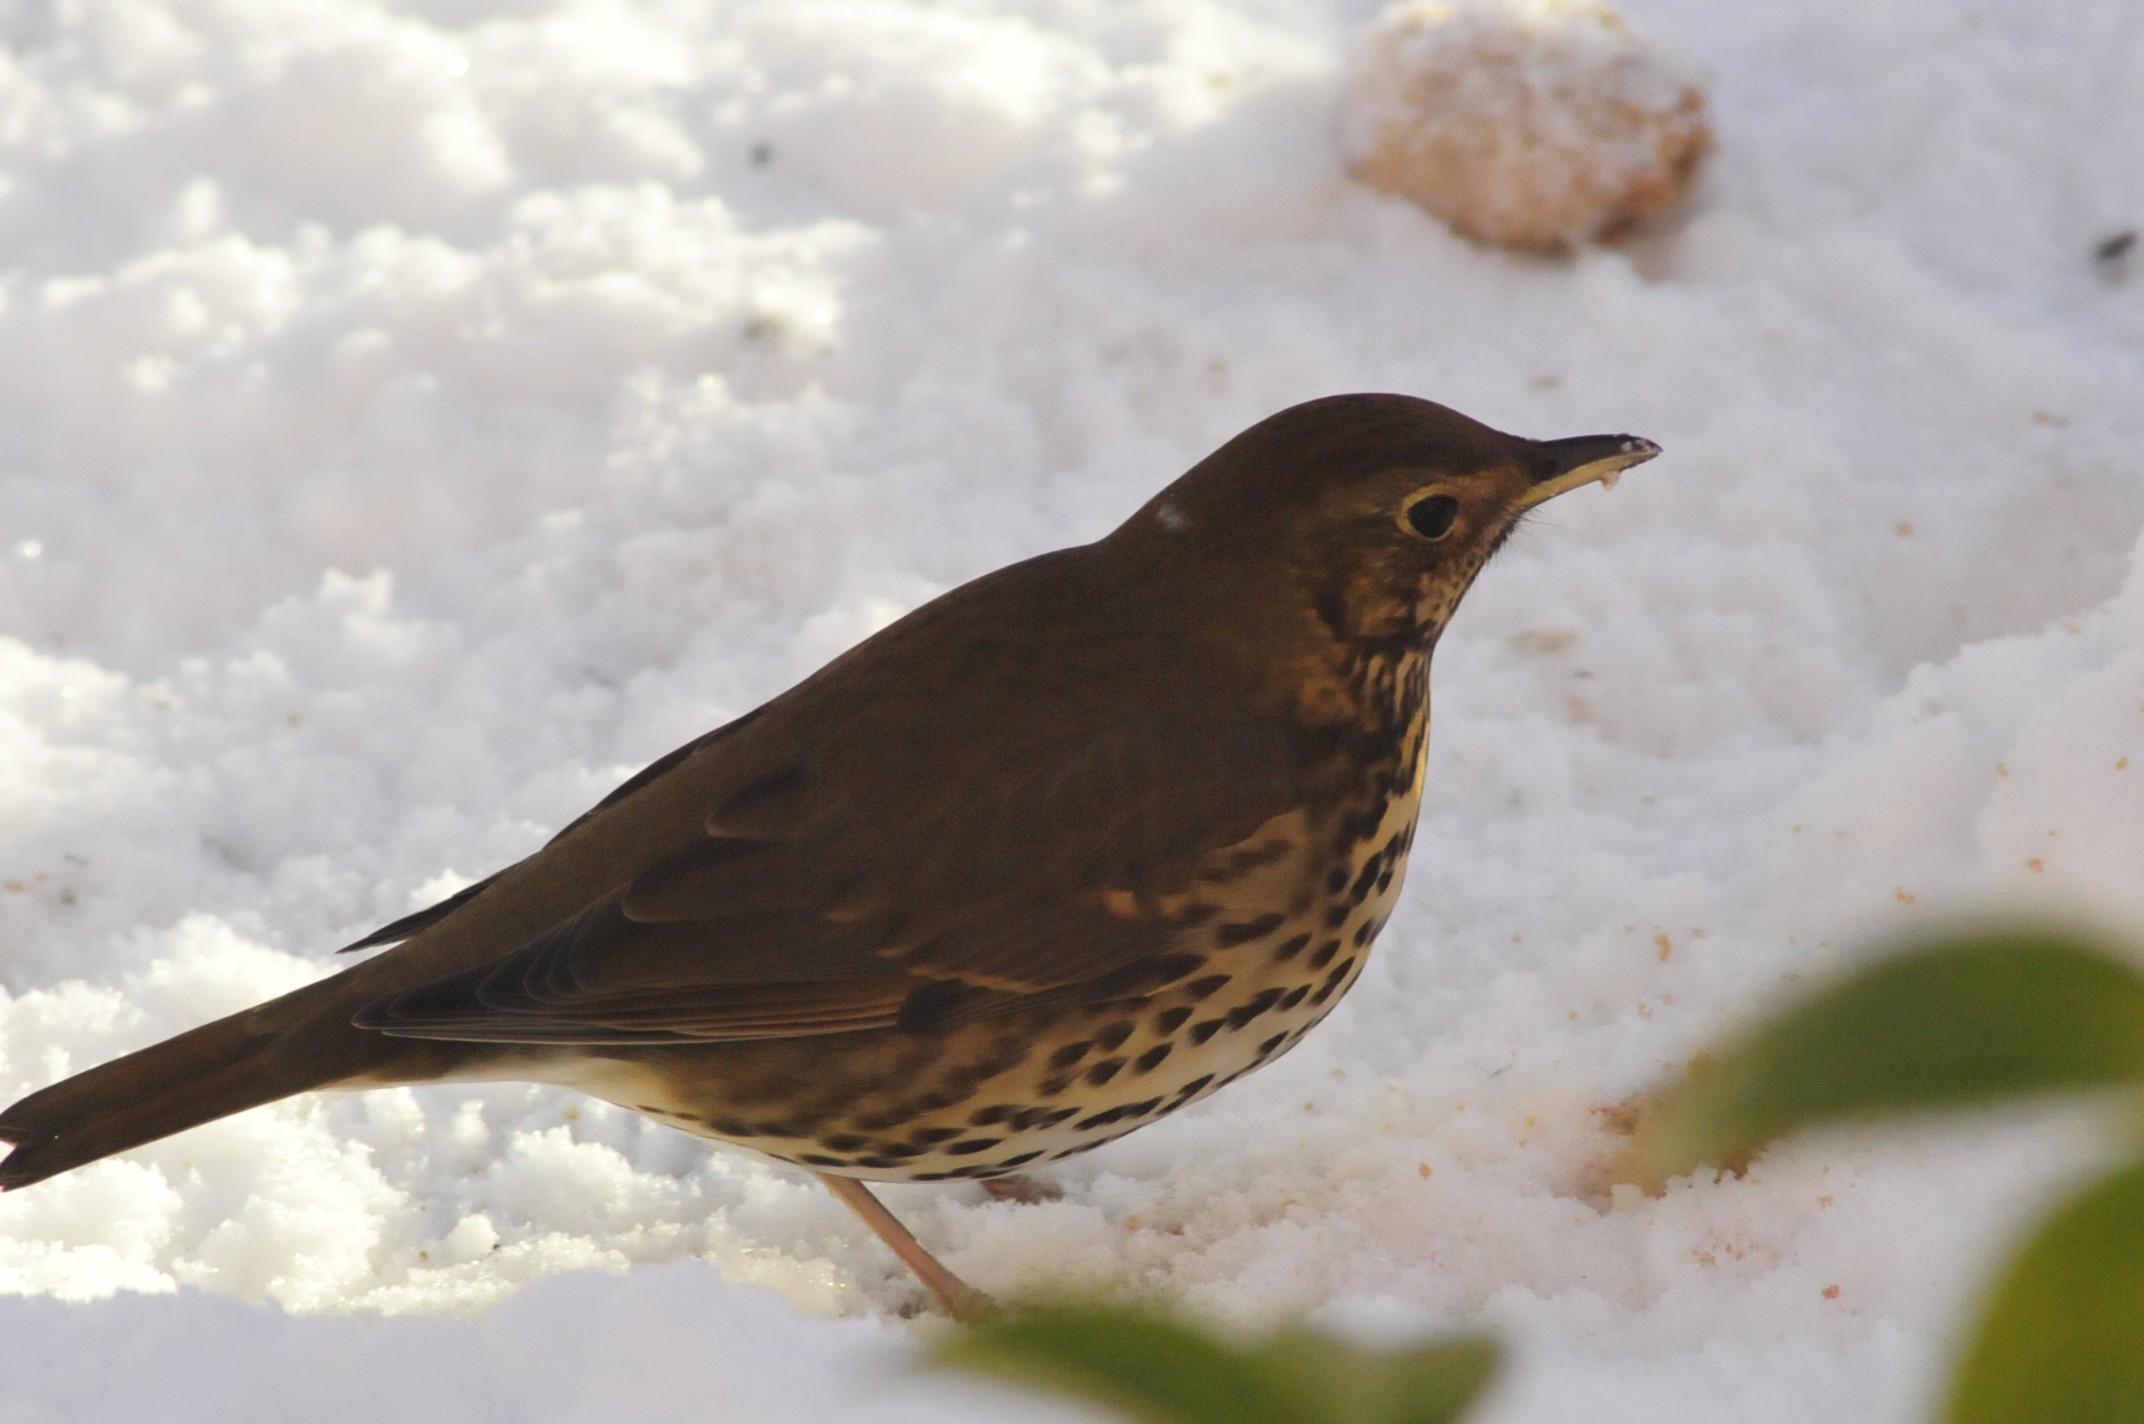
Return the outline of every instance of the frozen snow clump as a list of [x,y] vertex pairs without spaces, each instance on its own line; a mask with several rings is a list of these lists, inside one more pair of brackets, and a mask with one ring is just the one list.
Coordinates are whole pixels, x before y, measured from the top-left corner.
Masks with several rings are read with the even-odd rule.
[[1403,0],[1382,12],[1357,52],[1343,118],[1343,141],[1352,174],[1374,188],[1409,199],[1473,239],[1526,251],[1555,252],[1585,240],[1613,240],[1677,204],[1687,194],[1712,140],[1704,82],[1687,66],[1650,47],[1608,6],[1584,0],[1523,0],[1455,6],[1432,0]]

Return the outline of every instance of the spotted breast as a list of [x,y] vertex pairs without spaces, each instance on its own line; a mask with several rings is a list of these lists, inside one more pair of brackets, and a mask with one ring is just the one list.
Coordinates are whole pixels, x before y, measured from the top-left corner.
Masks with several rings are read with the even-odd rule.
[[1204,862],[1190,891],[1149,904],[1124,895],[1115,906],[1124,916],[1158,915],[1176,924],[1183,973],[1159,991],[1092,1003],[1045,1003],[934,1035],[885,1030],[843,1035],[838,1054],[807,1038],[637,1049],[612,1058],[584,1053],[522,1070],[591,1092],[693,1132],[815,1170],[875,1180],[921,1182],[991,1178],[1086,1152],[1202,1098],[1284,1053],[1326,1016],[1356,979],[1400,892],[1418,816],[1428,728],[1426,659],[1410,651],[1368,666],[1356,659],[1345,691],[1367,733],[1349,738],[1343,793],[1321,807],[1291,810]]

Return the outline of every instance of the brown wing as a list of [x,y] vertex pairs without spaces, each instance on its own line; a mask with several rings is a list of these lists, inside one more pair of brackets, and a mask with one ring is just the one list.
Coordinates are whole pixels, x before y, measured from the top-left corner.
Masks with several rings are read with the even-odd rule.
[[[1140,759],[1102,738],[996,791],[1011,801],[985,804],[954,771],[898,825],[845,824],[821,805],[846,799],[795,764],[716,808],[705,834],[644,869],[627,884],[493,963],[414,988],[365,1009],[358,1024],[402,1036],[486,1041],[603,1043],[757,1037],[948,1023],[1006,1007],[1043,991],[1115,998],[1189,976],[1203,961],[1182,947],[1183,931],[1213,912],[1192,894],[1198,872],[1259,834],[1277,808],[1244,792],[1261,778],[1241,773],[1204,794],[1184,775],[1162,775],[1159,805]],[[1260,765],[1241,729],[1208,728],[1208,747],[1231,742]],[[750,823],[750,837],[721,833],[738,821]]]
[[[342,947],[336,953],[352,953],[399,943],[441,922],[490,887],[500,878],[495,874],[463,888],[442,901],[395,920]],[[601,801],[558,833],[562,837],[600,811],[623,800],[709,744],[746,724],[755,713],[711,731],[645,766],[606,795]]]
[[386,996],[357,1015],[358,1025],[401,1036],[525,1043],[693,1041],[941,1025],[1049,996],[1119,997],[1191,975],[1203,960],[1185,947],[1186,929],[1214,911],[1195,895],[1199,874],[1280,825],[1301,803],[1302,734],[1293,724],[1238,711],[1145,650],[1138,667],[1113,669],[1052,656],[1046,609],[1033,648],[988,641],[964,658],[922,658],[885,634],[720,738],[707,738],[636,781],[640,797],[705,783],[704,814],[696,831],[652,847],[622,884],[493,961]]

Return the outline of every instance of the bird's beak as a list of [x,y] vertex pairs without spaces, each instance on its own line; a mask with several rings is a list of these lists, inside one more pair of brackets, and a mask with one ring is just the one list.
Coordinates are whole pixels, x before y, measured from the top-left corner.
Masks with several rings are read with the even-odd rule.
[[1527,509],[1565,492],[1598,481],[1605,487],[1613,487],[1623,471],[1661,454],[1661,448],[1652,441],[1625,434],[1574,437],[1536,442],[1536,447],[1547,456],[1547,471],[1519,496],[1518,505]]

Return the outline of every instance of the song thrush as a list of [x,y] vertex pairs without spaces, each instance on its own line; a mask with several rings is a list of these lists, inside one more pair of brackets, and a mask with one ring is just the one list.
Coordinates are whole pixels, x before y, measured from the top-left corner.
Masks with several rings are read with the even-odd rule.
[[1395,902],[1413,840],[1427,737],[1430,653],[1461,596],[1522,515],[1548,498],[1653,457],[1657,446],[1623,434],[1532,442],[1403,395],[1347,395],[1286,409],[1225,444],[1101,540],[1010,565],[929,602],[758,709],[652,763],[530,857],[349,947],[399,946],[302,989],[45,1088],[0,1113],[0,1188],[14,1188],[223,1115],[309,1089],[501,1078],[563,1084],[813,1172],[865,1218],[954,1314],[973,1313],[984,1299],[931,1258],[859,1181],[990,1179],[1089,1150],[1185,1106],[1284,1052],[1346,992]]

